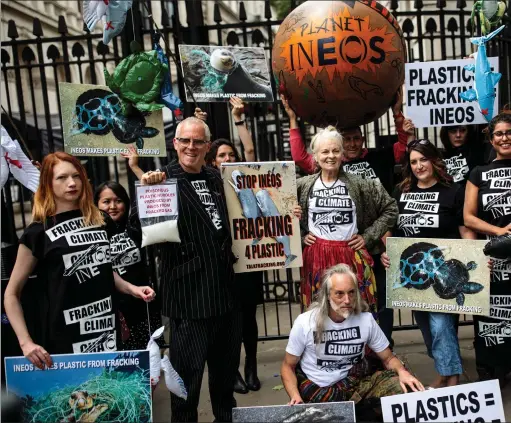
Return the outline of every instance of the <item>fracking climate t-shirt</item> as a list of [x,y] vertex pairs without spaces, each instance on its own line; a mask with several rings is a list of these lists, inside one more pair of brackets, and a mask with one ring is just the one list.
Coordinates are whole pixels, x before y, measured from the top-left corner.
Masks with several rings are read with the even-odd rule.
[[[507,260],[501,260],[493,258],[493,266],[491,274],[490,295],[490,317],[474,316],[476,362],[482,366],[506,368],[506,372],[511,370],[509,359],[511,352],[511,338],[509,334],[509,324],[511,320],[511,263]],[[487,165],[474,168],[471,173],[469,179],[471,183],[478,187],[478,217],[488,223],[499,227],[503,227],[511,223],[511,160],[497,160]]]
[[301,357],[300,366],[308,378],[320,387],[326,387],[338,382],[346,377],[353,366],[364,359],[366,345],[376,353],[383,352],[389,345],[388,340],[370,313],[364,312],[357,315],[352,315],[340,323],[336,323],[329,318],[326,319],[324,330],[319,345],[314,342],[316,326],[315,317],[318,309],[313,309],[298,316],[294,323],[290,333],[286,352],[295,356]]
[[38,259],[37,273],[46,285],[46,292],[48,304],[47,329],[48,342],[45,346],[50,353],[76,353],[117,351],[117,325],[114,304],[114,282],[109,237],[113,232],[113,222],[107,217],[105,227],[93,226],[85,227],[83,218],[79,210],[73,210],[48,218],[45,223],[35,222],[29,225],[19,241],[32,251],[33,256]]
[[338,179],[333,185],[325,186],[319,177],[314,185],[309,198],[309,231],[315,236],[326,240],[337,241],[346,241],[358,233],[356,215],[356,206],[349,194],[346,184]]
[[457,153],[449,158],[444,159],[444,163],[445,163],[448,174],[452,177],[454,182],[459,183],[465,182],[468,176],[469,172],[469,168],[468,164],[467,159],[462,152]]
[[441,238],[456,239],[460,238],[459,231],[459,226],[463,226],[463,216],[464,188],[454,183],[448,187],[438,182],[431,187],[423,189],[413,185],[409,192],[403,193],[397,186],[393,195],[397,202],[400,211],[393,236],[400,237],[435,238]]
[[221,219],[216,205],[208,187],[206,174],[203,171],[198,174],[193,174],[187,173],[186,176],[189,181],[197,194],[211,220],[216,228],[216,229],[221,230],[223,228]]

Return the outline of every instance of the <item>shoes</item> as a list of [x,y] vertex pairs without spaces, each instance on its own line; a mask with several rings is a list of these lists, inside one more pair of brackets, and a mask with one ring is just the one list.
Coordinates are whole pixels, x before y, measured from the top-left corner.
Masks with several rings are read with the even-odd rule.
[[234,386],[234,392],[238,393],[239,394],[246,394],[249,392],[248,388],[239,371],[238,370]]
[[260,380],[257,375],[257,363],[255,358],[250,360],[247,358],[245,362],[245,382],[248,389],[252,391],[256,391],[260,390],[261,386]]

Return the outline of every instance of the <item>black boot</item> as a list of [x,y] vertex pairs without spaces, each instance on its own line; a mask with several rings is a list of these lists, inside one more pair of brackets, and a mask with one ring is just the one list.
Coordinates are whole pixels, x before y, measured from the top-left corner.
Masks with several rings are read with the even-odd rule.
[[234,392],[241,394],[246,394],[249,392],[248,388],[239,371],[238,370],[234,386]]
[[250,391],[257,391],[261,388],[261,384],[259,379],[257,375],[257,365],[256,356],[249,358],[247,357],[245,361],[245,379],[246,385]]

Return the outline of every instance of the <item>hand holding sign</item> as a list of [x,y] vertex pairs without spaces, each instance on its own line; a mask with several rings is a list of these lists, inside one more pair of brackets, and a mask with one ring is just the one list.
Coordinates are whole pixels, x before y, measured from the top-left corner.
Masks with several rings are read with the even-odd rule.
[[23,355],[39,369],[43,370],[45,366],[50,367],[54,364],[49,353],[42,347],[38,345],[31,341],[29,341],[20,345],[23,351]]

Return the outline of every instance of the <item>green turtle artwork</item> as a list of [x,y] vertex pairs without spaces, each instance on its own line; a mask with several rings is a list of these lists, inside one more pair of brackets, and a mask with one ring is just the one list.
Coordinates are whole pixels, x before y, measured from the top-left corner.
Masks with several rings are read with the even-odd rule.
[[123,111],[126,115],[130,103],[141,112],[151,112],[162,109],[165,106],[156,102],[160,98],[161,86],[163,82],[165,73],[169,71],[168,66],[160,62],[157,56],[157,52],[153,50],[148,52],[136,52],[125,58],[117,65],[112,75],[105,69],[104,71],[106,83],[110,89],[120,97],[123,102]]

